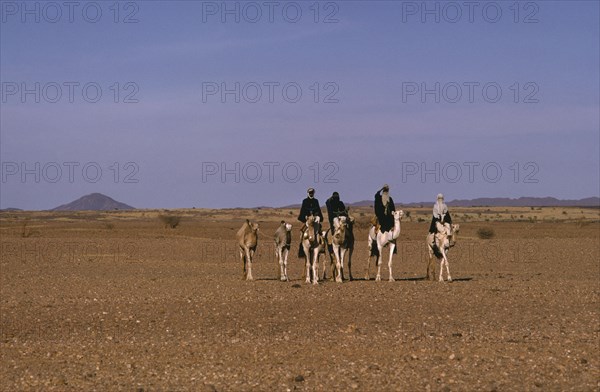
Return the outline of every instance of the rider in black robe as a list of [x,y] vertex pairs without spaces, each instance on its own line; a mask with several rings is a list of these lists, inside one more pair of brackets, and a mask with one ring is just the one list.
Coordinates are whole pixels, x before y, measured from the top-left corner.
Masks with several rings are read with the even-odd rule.
[[[314,188],[309,188],[307,191],[308,197],[303,200],[299,215],[297,219],[305,224],[308,216],[316,216],[320,217],[320,221],[323,222],[323,215],[320,207],[319,202],[314,196],[315,192]],[[302,241],[301,239],[298,253],[298,257],[304,257],[304,251],[302,245]],[[315,232],[319,229],[315,226]],[[301,230],[303,231],[304,225]]]

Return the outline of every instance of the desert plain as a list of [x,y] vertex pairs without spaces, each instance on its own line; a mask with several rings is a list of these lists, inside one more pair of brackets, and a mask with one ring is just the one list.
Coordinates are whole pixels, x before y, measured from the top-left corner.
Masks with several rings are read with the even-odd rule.
[[[406,208],[393,266],[394,282],[389,282],[386,264],[382,265],[382,282],[365,279],[368,231],[371,208],[354,208],[356,242],[352,263],[353,281],[323,281],[316,287],[302,281],[304,261],[297,258],[299,223],[294,209],[206,209],[60,212],[8,211],[0,213],[0,389],[6,391],[68,391],[72,390],[179,391],[600,391],[600,211],[596,208],[553,207],[537,208],[452,208],[453,218],[461,227],[456,246],[448,253],[453,282],[426,281],[427,250],[424,242],[430,219],[430,208]],[[255,281],[243,281],[234,234],[246,218],[260,224],[258,249],[253,266]],[[288,283],[279,281],[272,236],[282,219],[293,224]],[[481,229],[492,230],[492,238],[480,238]]]

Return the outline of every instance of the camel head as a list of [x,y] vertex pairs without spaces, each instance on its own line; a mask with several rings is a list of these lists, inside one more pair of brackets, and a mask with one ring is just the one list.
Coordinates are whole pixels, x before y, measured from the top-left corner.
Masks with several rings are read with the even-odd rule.
[[353,230],[353,226],[355,221],[354,217],[350,217],[350,215],[347,221],[347,225],[350,230]]
[[451,226],[447,223],[441,224],[443,223],[437,222],[436,223],[437,232],[440,234],[447,236],[451,235]]
[[257,232],[259,229],[259,227],[258,223],[253,223],[248,219],[246,219],[246,226],[252,230],[253,232]]
[[448,236],[449,240],[449,246],[452,247],[455,245],[457,237],[458,232],[459,234],[460,228],[459,224],[452,224],[450,227],[451,232],[450,233]]
[[336,230],[341,226],[345,226],[347,223],[347,218],[344,216],[333,218],[334,230]]
[[395,211],[392,213],[394,217],[395,220],[399,220],[403,217],[404,213],[402,210],[398,210],[400,211]]
[[307,216],[306,219],[306,229],[304,233],[304,237],[306,240],[306,238],[311,242],[315,241],[314,240],[314,228],[315,222],[318,217],[311,216]]
[[345,236],[345,231],[348,226],[348,222],[347,217],[343,216],[334,219],[334,229],[333,236],[338,239],[343,238],[341,237]]
[[292,228],[292,225],[282,220],[280,223],[280,226],[284,227],[286,232],[287,231],[290,232]]

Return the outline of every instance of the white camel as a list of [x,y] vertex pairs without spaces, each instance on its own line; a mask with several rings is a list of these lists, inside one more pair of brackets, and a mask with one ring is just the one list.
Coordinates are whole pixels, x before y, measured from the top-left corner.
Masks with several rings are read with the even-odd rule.
[[429,280],[435,280],[435,266],[433,260],[434,255],[440,263],[439,282],[443,282],[443,269],[446,268],[447,275],[447,279],[450,283],[452,280],[449,270],[449,264],[447,255],[450,248],[455,245],[458,233],[460,229],[459,224],[452,224],[444,223],[443,226],[440,222],[436,222],[437,232],[435,235],[435,241],[436,245],[435,250],[432,245],[434,233],[429,233],[426,239],[429,253],[429,260],[427,270],[427,276]]
[[275,245],[275,251],[276,257],[278,261],[280,269],[280,274],[279,276],[281,281],[289,281],[287,271],[287,261],[291,243],[291,235],[292,225],[281,220],[281,223],[277,230],[276,230],[274,239]]
[[258,241],[258,233],[259,227],[257,223],[252,223],[247,219],[238,231],[236,236],[238,241],[240,258],[243,264],[243,279],[250,281],[253,280],[251,266],[252,268],[252,259],[256,250]]
[[[396,245],[396,241],[399,236],[401,231],[400,220],[404,214],[402,210],[392,212],[394,219],[394,226],[392,230],[384,232],[380,230],[376,230],[376,226],[373,226],[369,232],[369,249],[371,254],[373,243],[375,241],[378,253],[376,262],[377,270],[376,281],[381,281],[381,261],[383,249],[389,245],[389,258],[388,262],[389,274],[389,281],[391,282],[395,281],[392,274],[392,267],[393,255]],[[367,280],[370,278],[367,275]]]
[[348,259],[349,279],[353,280],[351,269],[351,262],[354,245],[353,224],[355,219],[342,216],[334,218],[333,222],[334,224],[334,232],[332,238],[332,246],[336,261],[336,271],[335,278],[336,282],[342,282],[344,278],[343,268],[346,251],[348,251]]
[[306,259],[305,278],[307,283],[311,283],[311,271],[312,273],[312,284],[318,284],[318,264],[319,254],[324,252],[325,243],[321,229],[320,217],[308,216],[306,220],[305,228],[302,232],[302,245]]

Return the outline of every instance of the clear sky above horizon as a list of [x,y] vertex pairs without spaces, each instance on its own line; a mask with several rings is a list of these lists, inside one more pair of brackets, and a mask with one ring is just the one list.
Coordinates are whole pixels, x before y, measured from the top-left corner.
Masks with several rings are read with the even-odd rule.
[[598,1],[471,2],[341,1],[252,2],[192,1],[75,2],[70,9],[62,3],[0,1],[0,150],[2,165],[0,208],[49,209],[96,191],[138,208],[283,206],[299,202],[313,186],[321,203],[335,190],[348,202],[369,199],[386,182],[396,202],[432,201],[442,191],[448,200],[484,197],[552,197],[574,199],[600,195],[600,10]]

